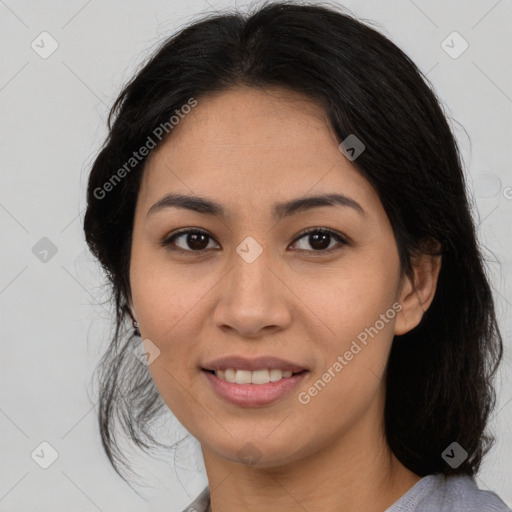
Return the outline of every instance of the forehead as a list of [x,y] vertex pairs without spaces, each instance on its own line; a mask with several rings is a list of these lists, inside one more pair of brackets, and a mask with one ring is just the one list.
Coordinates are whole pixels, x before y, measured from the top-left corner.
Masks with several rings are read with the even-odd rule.
[[[263,148],[278,153],[290,157],[294,154],[286,149],[316,148],[319,154],[325,149],[318,145],[320,138],[324,139],[330,132],[330,127],[323,109],[320,104],[309,98],[294,91],[279,88],[261,89],[240,87],[225,91],[208,94],[197,100],[197,105],[186,114],[173,129],[169,138],[152,153],[151,160],[165,157],[162,153],[179,152],[190,149],[184,156],[189,160],[199,159],[210,153],[224,154],[256,150]],[[332,144],[336,144],[335,134],[331,132]]]
[[338,142],[320,103],[297,92],[276,88],[263,90],[245,87],[201,97],[189,114],[184,115],[169,137],[149,155],[145,168],[141,194],[153,201],[172,190],[201,195],[240,197],[250,196],[252,200],[285,199],[290,196],[299,196],[312,192],[322,193],[336,191],[359,196],[359,200],[371,200],[376,198],[367,182],[338,149]]

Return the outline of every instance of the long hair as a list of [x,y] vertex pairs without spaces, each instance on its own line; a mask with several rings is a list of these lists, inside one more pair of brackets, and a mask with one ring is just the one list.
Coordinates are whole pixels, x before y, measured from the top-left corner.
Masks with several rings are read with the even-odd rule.
[[[169,37],[126,85],[110,110],[108,137],[93,164],[89,177],[84,228],[87,244],[106,272],[116,311],[116,331],[100,365],[99,425],[105,450],[118,474],[118,463],[124,463],[113,428],[118,422],[132,441],[145,450],[160,442],[149,434],[150,425],[165,407],[146,367],[134,359],[128,303],[130,297],[129,264],[134,211],[145,159],[119,177],[119,171],[154,131],[190,100],[242,85],[257,88],[278,86],[301,93],[321,103],[340,142],[353,133],[365,143],[366,150],[352,163],[377,192],[393,228],[403,273],[412,277],[411,257],[418,251],[429,251],[427,240],[434,239],[441,244],[442,263],[435,296],[417,328],[393,340],[386,376],[385,431],[390,449],[404,465],[419,476],[437,472],[474,475],[493,440],[485,428],[496,399],[491,380],[502,356],[502,341],[497,323],[492,295],[467,198],[466,183],[458,146],[431,84],[407,55],[386,37],[338,6],[289,2],[266,3],[247,14],[236,12],[206,16]],[[461,465],[453,469],[440,455],[455,440],[470,454]]]

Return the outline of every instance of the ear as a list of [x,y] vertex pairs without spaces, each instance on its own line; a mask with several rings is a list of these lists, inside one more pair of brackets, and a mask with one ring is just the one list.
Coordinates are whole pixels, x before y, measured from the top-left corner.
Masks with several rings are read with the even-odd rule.
[[395,335],[401,335],[407,333],[419,324],[424,314],[430,306],[435,294],[442,260],[439,242],[429,239],[424,245],[423,251],[413,256],[411,262],[413,269],[413,279],[404,275],[400,292],[399,303],[403,306],[396,318],[395,327]]

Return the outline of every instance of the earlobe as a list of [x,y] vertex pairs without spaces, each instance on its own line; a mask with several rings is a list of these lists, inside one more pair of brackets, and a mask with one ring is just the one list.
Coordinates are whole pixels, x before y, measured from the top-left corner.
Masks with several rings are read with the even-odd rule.
[[434,298],[436,292],[437,284],[442,262],[442,257],[439,250],[439,244],[437,244],[437,249],[435,253],[427,252],[414,257],[412,261],[413,271],[413,278],[404,277],[399,299],[402,309],[397,316],[395,324],[395,335],[401,335],[407,333],[419,324],[424,314],[430,306]]

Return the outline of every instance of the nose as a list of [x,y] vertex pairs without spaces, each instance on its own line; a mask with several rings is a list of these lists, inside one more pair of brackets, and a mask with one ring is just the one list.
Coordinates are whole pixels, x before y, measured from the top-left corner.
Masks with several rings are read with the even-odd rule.
[[251,338],[259,337],[288,327],[292,319],[290,297],[294,297],[277,262],[273,261],[269,251],[264,250],[253,262],[248,262],[235,251],[231,254],[230,270],[216,288],[218,295],[218,300],[215,307],[213,319],[216,326],[224,331],[233,331],[244,337]]

